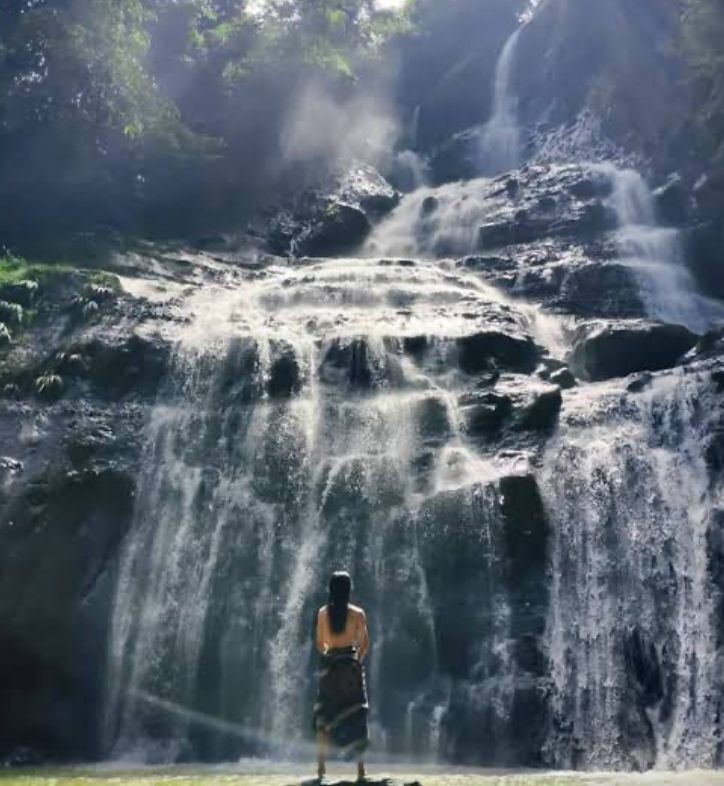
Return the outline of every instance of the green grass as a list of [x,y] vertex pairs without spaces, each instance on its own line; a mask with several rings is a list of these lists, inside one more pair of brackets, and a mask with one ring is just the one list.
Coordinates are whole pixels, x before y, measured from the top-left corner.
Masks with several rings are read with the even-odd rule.
[[26,280],[35,281],[39,286],[50,288],[73,277],[79,277],[79,283],[108,287],[117,293],[122,288],[117,277],[109,272],[95,269],[85,269],[77,266],[61,263],[40,263],[32,262],[20,257],[12,256],[0,257],[0,286],[15,284]]

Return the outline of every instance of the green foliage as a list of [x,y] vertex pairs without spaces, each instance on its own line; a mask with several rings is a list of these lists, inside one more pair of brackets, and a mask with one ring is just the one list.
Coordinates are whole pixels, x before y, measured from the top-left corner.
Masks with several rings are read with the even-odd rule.
[[697,120],[708,148],[720,159],[724,158],[724,0],[684,0],[682,47],[694,76],[695,88],[701,100],[701,105]]
[[59,285],[74,282],[79,290],[84,286],[109,289],[115,294],[122,290],[121,284],[117,276],[106,271],[80,268],[72,265],[60,263],[42,263],[32,262],[17,256],[8,255],[0,258],[0,291],[7,286],[20,285],[26,282],[33,282],[43,289],[51,289]]

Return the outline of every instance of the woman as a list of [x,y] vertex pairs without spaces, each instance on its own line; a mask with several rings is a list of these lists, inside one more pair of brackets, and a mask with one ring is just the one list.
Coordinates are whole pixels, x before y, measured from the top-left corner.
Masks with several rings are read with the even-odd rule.
[[326,772],[326,747],[330,739],[349,756],[356,756],[358,761],[358,779],[364,779],[366,772],[362,756],[369,742],[367,723],[368,707],[363,662],[370,646],[364,610],[349,603],[352,586],[351,578],[347,572],[336,572],[329,581],[329,603],[320,609],[317,616],[316,647],[322,658],[319,681],[319,689],[314,715],[318,744],[318,777],[323,778]]

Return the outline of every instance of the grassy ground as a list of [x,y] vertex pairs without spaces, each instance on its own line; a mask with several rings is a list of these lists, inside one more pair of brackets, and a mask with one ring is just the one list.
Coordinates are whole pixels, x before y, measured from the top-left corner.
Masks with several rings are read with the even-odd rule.
[[[0,771],[0,786],[297,786],[309,778],[308,774],[290,772],[286,774],[236,774],[231,770],[224,772],[219,770],[205,771],[179,769],[172,771],[143,770],[130,772],[102,770],[83,771],[63,770],[41,770],[37,771],[11,770]],[[462,774],[446,774],[438,772],[402,772],[386,773],[381,771],[374,774],[375,781],[388,775],[401,784],[418,782],[425,786],[724,786],[724,773],[649,773],[645,775],[503,774],[466,773]],[[353,773],[336,769],[331,772],[330,786],[339,778],[349,778]]]

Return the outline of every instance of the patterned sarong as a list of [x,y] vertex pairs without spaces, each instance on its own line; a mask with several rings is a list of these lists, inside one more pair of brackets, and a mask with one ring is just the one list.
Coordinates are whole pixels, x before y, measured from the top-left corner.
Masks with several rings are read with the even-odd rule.
[[345,648],[331,651],[321,658],[317,699],[314,709],[314,726],[317,731],[326,731],[331,742],[342,750],[344,755],[352,757],[367,749],[369,738],[367,721],[368,705],[364,668],[357,658],[354,648]]

